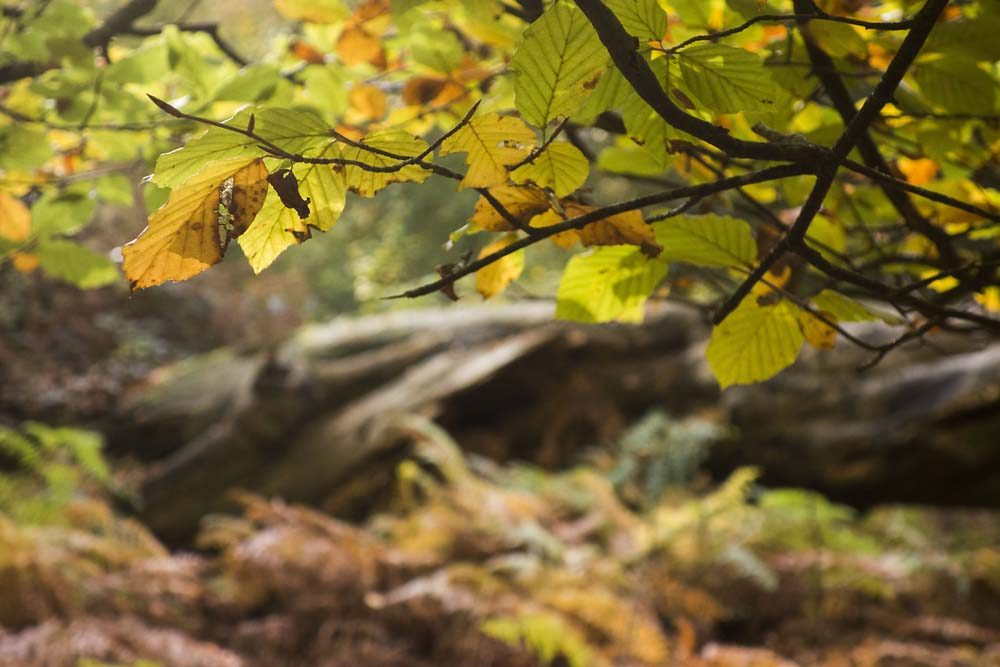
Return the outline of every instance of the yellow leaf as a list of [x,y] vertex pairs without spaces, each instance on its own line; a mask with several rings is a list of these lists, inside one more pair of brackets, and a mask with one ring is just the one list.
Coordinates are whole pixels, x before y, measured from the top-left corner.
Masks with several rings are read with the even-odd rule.
[[183,185],[173,191],[165,204],[150,217],[146,228],[138,237],[123,248],[125,274],[134,289],[140,289],[171,281],[185,280],[198,274],[220,261],[231,239],[236,238],[248,227],[264,203],[267,185],[267,172],[262,159],[239,158],[212,163]]
[[27,240],[30,234],[31,220],[30,210],[18,199],[4,192],[0,192],[0,237],[12,242],[19,243]]
[[783,300],[774,305],[760,305],[756,297],[751,295],[744,299],[736,310],[730,313],[713,331],[705,354],[710,367],[722,389],[735,384],[749,384],[769,379],[794,362],[804,341],[804,337],[792,305]]
[[491,187],[508,182],[507,167],[516,164],[527,156],[535,142],[535,133],[518,118],[491,113],[475,117],[452,136],[442,143],[440,152],[442,156],[465,151],[468,170],[458,188]]
[[[384,172],[373,172],[357,166],[345,166],[345,175],[347,188],[363,197],[372,197],[377,192],[391,183],[407,181],[421,183],[429,177],[432,172],[416,165],[409,165],[401,169]],[[363,143],[367,146],[396,155],[408,158],[420,154],[427,146],[426,142],[399,129],[388,129],[372,132],[364,137]],[[399,164],[401,160],[394,157],[388,157],[359,147],[345,146],[342,151],[342,156],[347,159],[378,167],[385,167]]]
[[939,170],[939,165],[935,160],[928,158],[911,159],[904,157],[900,157],[897,162],[898,167],[905,177],[907,181],[915,185],[926,185],[931,182],[937,177]]
[[[629,211],[601,219],[589,224],[579,231],[580,239],[584,246],[607,245],[622,245],[626,244],[640,246],[647,257],[656,257],[663,249],[657,242],[653,229],[645,223],[640,211]],[[568,219],[594,211],[593,207],[572,203],[565,203],[564,208]]]
[[987,287],[981,292],[974,295],[974,299],[985,309],[990,312],[1000,312],[1000,288],[996,287]]
[[790,265],[784,264],[777,270],[772,269],[765,274],[764,278],[755,284],[752,289],[752,294],[759,296],[765,296],[785,286],[789,281],[792,275],[792,269]]
[[239,244],[255,273],[259,273],[269,266],[288,247],[301,243],[311,236],[310,228],[328,231],[338,219],[345,206],[346,188],[343,170],[336,170],[328,165],[296,164],[292,170],[298,180],[298,189],[301,196],[310,201],[308,218],[301,219],[295,210],[285,207],[275,192],[269,193],[263,207],[250,227],[239,239]]
[[[566,220],[555,211],[550,209],[532,218],[530,226],[534,228],[544,228],[564,222]],[[550,239],[555,245],[566,250],[572,247],[580,240],[580,233],[576,230],[569,230],[553,235]]]
[[[806,341],[815,348],[820,350],[833,349],[836,343],[837,335],[837,330],[805,309],[798,312],[798,320]],[[822,316],[831,322],[835,322],[836,318],[832,313],[821,311]]]
[[348,17],[350,12],[341,0],[273,0],[274,5],[278,12],[290,19],[318,23],[335,23]]
[[[537,214],[549,208],[549,201],[545,192],[536,187],[503,185],[488,189],[489,193],[513,216],[522,221],[526,222]],[[484,197],[480,197],[475,206],[473,215],[470,219],[470,223],[482,230],[491,231],[512,231],[512,227]]]
[[348,96],[349,105],[361,122],[372,121],[380,119],[385,115],[387,108],[387,98],[384,92],[376,86],[369,84],[360,84],[353,87]]
[[[522,249],[505,256],[476,272],[476,284],[477,290],[485,300],[501,293],[514,281],[521,275],[524,267],[524,253]],[[507,247],[517,239],[516,235],[506,235],[502,238],[484,247],[479,254],[480,259],[503,249]]]
[[512,179],[519,183],[532,183],[541,187],[550,188],[559,198],[567,196],[584,184],[589,172],[589,162],[580,150],[568,142],[560,142],[551,144],[531,162],[522,166],[511,172]]

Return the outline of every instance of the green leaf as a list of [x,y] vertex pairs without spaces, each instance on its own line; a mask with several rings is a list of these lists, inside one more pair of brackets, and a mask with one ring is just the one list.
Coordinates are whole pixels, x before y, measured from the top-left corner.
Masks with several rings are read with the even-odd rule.
[[667,14],[659,5],[657,0],[605,0],[605,4],[615,13],[628,33],[636,37],[642,42],[663,39],[667,26]]
[[680,261],[707,267],[745,267],[756,261],[757,249],[748,222],[730,217],[709,214],[696,216],[678,216],[653,224],[657,241],[663,248],[663,256],[672,261]]
[[42,196],[32,208],[32,232],[41,237],[48,237],[58,235],[70,235],[76,233],[90,222],[94,215],[96,202],[84,192],[79,190],[71,190],[61,193],[51,191]]
[[759,306],[756,296],[750,295],[723,322],[714,328],[706,353],[707,360],[712,371],[722,388],[737,384],[749,384],[769,379],[795,362],[804,341],[804,336],[799,326],[795,307],[784,300],[775,305]]
[[714,43],[699,43],[682,50],[678,54],[682,76],[687,89],[708,109],[724,113],[736,113],[742,111],[765,111],[772,105],[777,94],[776,86],[760,58],[747,50]]
[[706,28],[710,27],[711,21],[711,3],[705,0],[669,0],[669,6],[673,11],[682,21],[688,28]]
[[628,246],[607,246],[574,256],[569,262],[563,274],[557,295],[556,316],[561,319],[583,322],[604,322],[613,321],[640,322],[643,318],[643,305],[665,276],[668,268],[667,262],[660,258],[649,259],[643,255],[640,249]]
[[284,250],[305,240],[310,236],[309,227],[325,232],[329,230],[340,217],[346,203],[346,180],[343,170],[336,170],[328,165],[296,164],[292,170],[298,180],[300,196],[309,199],[310,214],[306,219],[300,219],[295,211],[284,206],[274,191],[270,189],[263,206],[246,232],[238,238],[238,242],[254,273],[259,273],[272,264]]
[[585,182],[589,172],[589,162],[580,150],[568,142],[555,142],[551,144],[530,163],[520,167],[511,173],[511,178],[518,183],[533,183],[540,187],[551,189],[557,197],[565,197],[578,189]]
[[448,74],[459,68],[464,52],[463,45],[455,34],[446,30],[436,29],[429,26],[422,26],[408,36],[407,43],[410,48],[415,62],[441,74]]
[[16,123],[0,128],[0,169],[7,170],[23,170],[27,171],[42,165],[54,154],[45,132],[39,129]]
[[628,98],[630,93],[634,95],[634,91],[616,67],[607,67],[592,92],[581,107],[573,115],[573,119],[581,125],[590,125],[602,113],[619,109]]
[[569,4],[558,2],[552,5],[525,31],[523,40],[512,58],[510,67],[514,74],[514,88],[517,108],[525,120],[542,129],[557,117],[570,115],[580,108],[596,82],[608,59],[608,55],[592,26],[580,10]]
[[835,291],[827,289],[814,296],[811,300],[813,305],[816,309],[830,313],[838,320],[844,322],[858,322],[880,320],[893,325],[903,323],[900,318],[887,314],[877,312],[857,301]]
[[517,648],[526,647],[534,654],[540,665],[565,664],[569,667],[586,667],[595,663],[594,657],[585,637],[575,628],[569,625],[557,614],[547,613],[527,613],[514,618],[499,617],[486,620],[481,625],[482,632],[487,635]]
[[1000,31],[1000,16],[980,16],[957,21],[941,22],[935,26],[923,51],[927,53],[940,52],[945,53],[947,57],[953,56],[966,57],[979,61],[995,62],[1000,60],[1000,40],[996,39]]
[[[183,147],[162,155],[157,161],[152,179],[154,183],[162,187],[177,187],[202,170],[209,162],[234,158],[262,157],[267,155],[255,140],[231,131],[213,127],[200,137],[189,142]],[[244,109],[225,123],[246,129],[251,113],[255,118],[254,132],[290,152],[298,153],[330,141],[329,127],[313,112],[275,108]]]
[[41,241],[34,250],[40,266],[47,274],[86,289],[101,287],[118,281],[121,275],[115,264],[108,258],[98,254],[75,242],[63,239]]
[[995,108],[998,84],[996,80],[978,66],[974,60],[958,56],[949,56],[918,61],[913,70],[913,76],[925,99],[951,113],[990,114]]

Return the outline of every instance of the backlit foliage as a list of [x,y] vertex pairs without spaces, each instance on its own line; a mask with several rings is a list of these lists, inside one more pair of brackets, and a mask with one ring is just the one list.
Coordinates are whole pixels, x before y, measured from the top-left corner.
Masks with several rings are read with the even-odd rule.
[[[191,278],[219,262],[235,239],[256,273],[317,232],[330,232],[355,197],[371,198],[398,183],[445,179],[480,193],[467,225],[451,236],[479,235],[483,251],[439,264],[435,278],[403,295],[455,294],[454,282],[473,272],[483,298],[495,297],[532,265],[532,246],[548,241],[568,253],[557,305],[558,316],[590,322],[639,321],[648,298],[679,298],[715,313],[709,362],[722,387],[766,380],[794,362],[803,343],[827,350],[843,337],[881,357],[896,345],[946,325],[996,330],[998,187],[998,4],[992,1],[632,0],[406,0],[274,0],[286,24],[270,52],[252,64],[224,39],[224,27],[200,24],[148,26],[142,21],[156,3],[133,0],[117,13],[101,18],[74,0],[6,5],[0,32],[0,251],[18,271],[41,271],[88,288],[117,280],[112,260],[72,240],[94,216],[97,203],[128,203],[142,195],[152,212],[146,230],[123,248],[125,277],[135,290]],[[899,328],[897,341],[876,344],[857,339],[842,325],[891,313]],[[152,171],[143,195],[132,189],[138,174]]]

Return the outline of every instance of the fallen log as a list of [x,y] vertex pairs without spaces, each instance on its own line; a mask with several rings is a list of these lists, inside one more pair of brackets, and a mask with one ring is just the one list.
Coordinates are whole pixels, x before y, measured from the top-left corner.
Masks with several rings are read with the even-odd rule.
[[[627,425],[655,406],[680,416],[708,411],[736,427],[736,436],[714,448],[708,467],[721,476],[741,465],[759,465],[767,483],[811,487],[856,505],[895,501],[996,505],[1000,499],[1000,345],[956,348],[947,353],[917,345],[901,349],[875,369],[857,374],[864,353],[843,343],[834,352],[805,352],[799,364],[767,383],[720,393],[703,359],[708,328],[696,311],[666,304],[649,310],[644,325],[582,325],[553,321],[551,303],[529,302],[503,307],[455,307],[346,319],[307,328],[276,349],[243,355],[222,351],[162,372],[125,401],[111,440],[116,450],[144,448],[152,461],[143,490],[143,520],[167,540],[185,540],[205,514],[227,508],[229,489],[242,488],[339,510],[369,502],[391,478],[404,434],[393,428],[395,415],[416,413],[432,417],[466,448],[501,460],[519,458],[554,467],[570,464],[588,446],[610,446]],[[859,325],[855,332],[873,341],[894,334],[885,326]]]

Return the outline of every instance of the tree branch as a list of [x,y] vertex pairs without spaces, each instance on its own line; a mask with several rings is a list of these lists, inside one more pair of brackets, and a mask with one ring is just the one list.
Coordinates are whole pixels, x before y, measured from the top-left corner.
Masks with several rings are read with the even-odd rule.
[[789,162],[808,162],[814,164],[827,156],[828,151],[824,148],[808,143],[769,143],[741,140],[732,136],[727,129],[717,126],[684,112],[671,100],[638,50],[638,40],[629,34],[612,11],[600,0],[575,0],[576,5],[580,8],[593,26],[615,65],[638,95],[659,115],[672,126],[708,143],[734,157]]
[[764,14],[755,16],[736,27],[724,30],[693,36],[676,45],[663,49],[657,49],[668,55],[673,54],[695,43],[703,41],[714,41],[740,33],[761,22],[786,22],[808,20],[819,20],[849,24],[869,29],[886,31],[907,30],[912,27],[912,20],[893,22],[873,22],[821,13],[806,12],[791,14]]
[[805,247],[804,238],[815,216],[819,211],[835,179],[840,162],[844,160],[882,109],[891,99],[902,78],[919,53],[948,0],[927,0],[913,20],[913,27],[908,33],[882,77],[862,107],[853,117],[835,144],[828,159],[823,162],[818,173],[816,182],[793,225],[752,273],[722,305],[713,320],[717,325],[736,308],[753,287],[788,250]]
[[518,240],[502,249],[468,264],[445,277],[417,288],[386,298],[412,298],[434,293],[462,278],[516,251],[562,232],[581,229],[594,222],[618,214],[682,198],[701,198],[738,187],[801,175],[809,172],[810,166],[794,164],[771,167],[759,171],[702,184],[685,186],[596,209],[554,225],[532,230],[532,235]]
[[[835,108],[846,126],[852,122],[856,114],[854,101],[837,72],[833,60],[812,38],[806,25],[809,17],[821,15],[812,0],[793,0],[797,15],[805,18],[800,21],[804,41],[814,72],[822,84]],[[921,215],[907,195],[887,181],[879,181],[886,196],[912,230],[928,238],[935,246],[940,256],[949,264],[955,265],[960,261],[945,230],[934,225]],[[891,175],[892,171],[865,127],[858,135],[857,147],[866,165]]]

